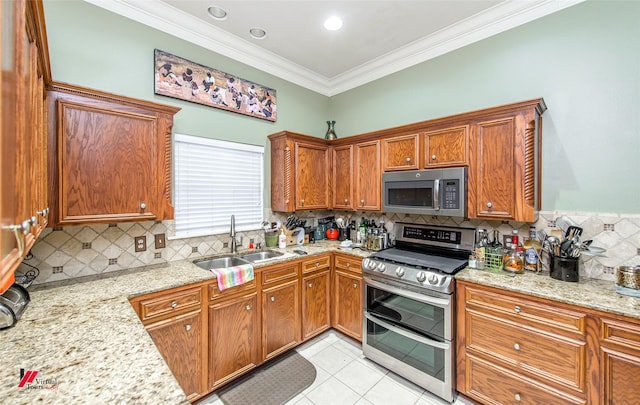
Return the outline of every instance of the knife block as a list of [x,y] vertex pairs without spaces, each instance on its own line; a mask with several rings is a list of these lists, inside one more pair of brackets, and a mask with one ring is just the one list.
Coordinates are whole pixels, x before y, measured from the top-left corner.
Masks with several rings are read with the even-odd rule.
[[304,242],[304,232],[305,234],[304,228],[296,228],[292,230],[285,229],[285,233],[287,242],[287,246],[291,246],[302,245]]

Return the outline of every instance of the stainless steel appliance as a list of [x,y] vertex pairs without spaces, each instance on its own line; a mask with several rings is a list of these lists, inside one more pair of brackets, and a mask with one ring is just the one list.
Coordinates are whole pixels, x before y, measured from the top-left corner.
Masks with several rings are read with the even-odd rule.
[[462,217],[466,216],[466,196],[467,173],[466,168],[449,168],[445,169],[434,169],[411,171],[388,172],[382,174],[382,211],[387,212],[439,216],[451,216]]
[[21,316],[30,300],[29,292],[23,287],[17,284],[12,284],[0,297],[0,330],[14,326]]
[[396,247],[375,253],[363,261],[364,290],[363,351],[365,356],[444,399],[451,402],[454,398],[455,363],[454,296],[455,285],[454,274],[466,266],[475,241],[475,229],[400,223],[395,223]]

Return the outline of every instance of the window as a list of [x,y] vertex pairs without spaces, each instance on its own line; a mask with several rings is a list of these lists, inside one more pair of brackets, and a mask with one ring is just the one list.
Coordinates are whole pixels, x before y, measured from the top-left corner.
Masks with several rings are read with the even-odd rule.
[[229,232],[231,214],[235,216],[236,230],[240,231],[247,230],[260,229],[263,218],[263,167],[264,147],[216,140],[205,138],[175,134],[175,219],[176,237],[190,237]]

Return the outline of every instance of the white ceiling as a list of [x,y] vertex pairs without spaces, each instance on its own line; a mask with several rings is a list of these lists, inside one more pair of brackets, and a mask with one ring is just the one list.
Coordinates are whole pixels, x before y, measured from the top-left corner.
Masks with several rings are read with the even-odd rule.
[[[412,0],[378,1],[358,0],[328,1],[296,0],[84,0],[91,3],[196,44],[324,95],[331,96],[356,87],[578,3],[584,0]],[[325,30],[322,24],[331,15],[339,16],[345,21],[341,30],[332,32]],[[206,10],[213,5],[221,7],[229,13],[225,21],[214,20]],[[267,38],[260,40],[252,39],[248,32],[253,26],[267,30]]]

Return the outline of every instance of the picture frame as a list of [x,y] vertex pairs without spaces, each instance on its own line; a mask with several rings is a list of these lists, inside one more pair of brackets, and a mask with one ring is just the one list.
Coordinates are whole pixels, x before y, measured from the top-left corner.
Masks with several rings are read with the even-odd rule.
[[277,105],[276,90],[216,69],[208,67],[161,50],[154,49],[154,93],[160,95],[174,98],[246,115],[273,122],[277,120]]

